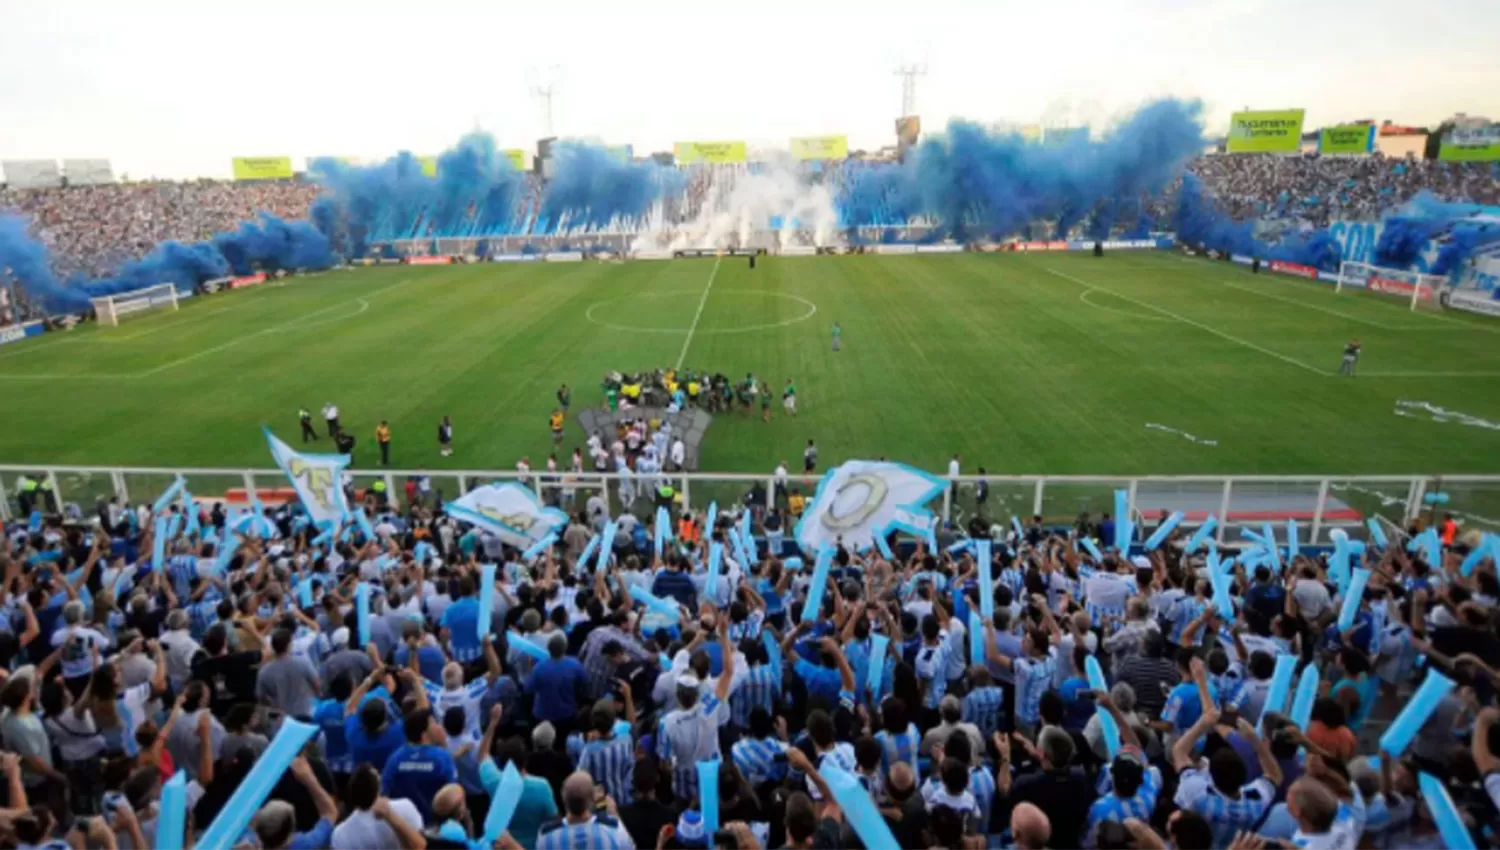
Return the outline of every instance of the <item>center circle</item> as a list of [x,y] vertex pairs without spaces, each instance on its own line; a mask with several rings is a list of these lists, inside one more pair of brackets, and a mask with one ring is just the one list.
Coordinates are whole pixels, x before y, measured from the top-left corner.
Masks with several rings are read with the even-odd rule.
[[802,315],[781,321],[733,328],[666,328],[619,324],[600,319],[595,315],[597,311],[622,302],[651,298],[690,296],[702,298],[702,290],[666,290],[637,293],[597,302],[586,309],[585,316],[587,321],[608,329],[639,333],[684,334],[691,330],[698,335],[736,334],[784,327],[811,319],[817,313],[817,305],[809,300],[796,295],[768,290],[721,290],[713,293],[719,295],[766,295],[798,302],[808,308]]

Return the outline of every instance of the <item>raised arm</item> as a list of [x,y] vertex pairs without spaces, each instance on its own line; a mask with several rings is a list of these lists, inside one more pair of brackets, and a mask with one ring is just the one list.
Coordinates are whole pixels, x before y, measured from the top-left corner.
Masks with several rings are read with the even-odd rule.
[[1133,727],[1123,713],[1114,704],[1109,694],[1103,691],[1095,691],[1095,700],[1097,705],[1106,709],[1114,720],[1120,735],[1122,746],[1134,748],[1138,750],[1143,749]]
[[332,823],[337,823],[339,816],[339,808],[333,797],[322,787],[305,757],[299,755],[291,764],[291,772],[307,791],[312,798],[320,818],[325,819]]
[[1196,723],[1181,736],[1173,745],[1171,752],[1174,769],[1180,772],[1192,765],[1192,752],[1197,740],[1214,727],[1219,717],[1219,711],[1209,703],[1205,702],[1202,714]]
[[721,701],[727,700],[733,683],[734,663],[734,649],[728,637],[728,618],[722,615],[717,622],[718,637],[723,661],[723,669],[717,680],[715,690],[716,697]]
[[821,643],[822,648],[833,656],[840,673],[841,689],[845,691],[853,692],[855,688],[855,677],[853,671],[837,641],[830,638],[824,638]]
[[1279,786],[1283,778],[1283,773],[1279,763],[1272,752],[1268,742],[1258,735],[1253,725],[1248,722],[1244,717],[1239,717],[1237,728],[1241,736],[1252,744],[1264,777],[1270,781],[1272,785]]

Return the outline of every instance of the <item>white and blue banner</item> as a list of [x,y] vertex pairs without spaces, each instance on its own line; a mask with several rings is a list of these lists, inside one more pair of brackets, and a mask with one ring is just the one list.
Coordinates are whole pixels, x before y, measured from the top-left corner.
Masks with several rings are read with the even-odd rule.
[[262,427],[275,462],[287,476],[314,526],[319,528],[336,527],[349,512],[342,485],[342,472],[350,461],[349,455],[315,454],[299,453],[273,435],[268,427]]
[[894,530],[901,530],[923,539],[939,520],[925,505],[940,494],[948,484],[944,479],[907,465],[889,462],[848,461],[825,474],[793,535],[803,550],[815,552],[840,544],[862,552],[876,545],[877,539]]
[[544,505],[532,489],[513,482],[491,484],[477,488],[455,501],[446,503],[445,510],[454,518],[470,523],[498,537],[505,543],[517,548],[528,549],[567,523],[568,517],[563,511]]

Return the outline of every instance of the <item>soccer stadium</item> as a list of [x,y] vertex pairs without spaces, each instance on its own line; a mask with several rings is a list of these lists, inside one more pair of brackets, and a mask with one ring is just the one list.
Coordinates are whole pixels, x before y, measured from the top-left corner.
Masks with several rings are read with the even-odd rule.
[[[429,848],[1375,848],[1496,846],[1500,798],[1500,123],[1469,113],[1358,121],[1324,107],[1224,109],[1213,96],[1140,99],[1106,117],[1002,121],[983,105],[925,122],[916,96],[928,66],[906,64],[888,130],[756,138],[780,119],[743,117],[744,140],[646,142],[695,125],[642,115],[639,140],[553,132],[553,87],[533,86],[544,117],[532,142],[474,125],[436,154],[231,156],[214,172],[131,180],[126,163],[0,143],[0,574],[0,848]],[[50,138],[50,120],[17,98],[16,131]]]

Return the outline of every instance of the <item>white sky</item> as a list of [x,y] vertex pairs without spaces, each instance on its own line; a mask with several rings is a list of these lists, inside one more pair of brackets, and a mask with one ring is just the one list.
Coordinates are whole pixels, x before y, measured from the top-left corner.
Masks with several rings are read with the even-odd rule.
[[852,149],[892,144],[901,91],[896,65],[926,61],[916,101],[925,129],[937,129],[951,117],[1057,125],[1106,121],[1152,97],[1176,94],[1205,100],[1211,133],[1222,133],[1234,109],[1306,107],[1308,127],[1363,118],[1432,125],[1457,111],[1500,117],[1500,0],[902,0],[772,0],[751,3],[696,0],[587,0],[580,2],[317,0],[4,0],[0,19],[0,158],[106,158],[130,177],[229,176],[229,157],[282,155],[383,157],[401,149],[435,154],[479,122],[505,147],[532,148],[543,127],[531,86],[556,69],[555,129],[560,134],[633,144],[637,153],[668,149],[674,140],[747,139],[754,146],[784,146],[791,135],[848,134]]

